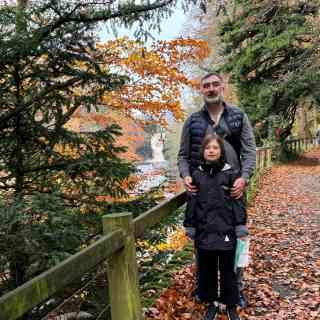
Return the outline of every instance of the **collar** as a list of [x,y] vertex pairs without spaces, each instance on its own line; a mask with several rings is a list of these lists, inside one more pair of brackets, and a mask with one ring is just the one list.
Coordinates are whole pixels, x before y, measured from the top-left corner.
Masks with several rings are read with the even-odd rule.
[[[225,163],[224,167],[220,170],[222,171],[226,171],[232,169],[232,166],[230,164],[226,163]],[[203,167],[200,165],[199,168],[200,171],[204,171]]]
[[[221,116],[222,118],[226,113],[227,115],[229,111],[231,106],[227,103],[225,101],[221,102],[223,103],[223,108],[224,106]],[[201,110],[203,111],[203,112],[212,124],[212,122],[213,122],[210,116],[208,111],[207,106],[205,103]]]

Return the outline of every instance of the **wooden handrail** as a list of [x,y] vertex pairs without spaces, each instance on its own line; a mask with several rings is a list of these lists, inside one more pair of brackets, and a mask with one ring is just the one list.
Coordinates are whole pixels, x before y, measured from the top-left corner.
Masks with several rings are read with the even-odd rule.
[[142,235],[146,229],[148,229],[158,223],[164,218],[184,204],[186,201],[186,192],[184,191],[177,194],[177,195],[170,199],[160,203],[160,204],[153,208],[140,215],[134,219],[134,232],[136,238]]
[[41,274],[0,298],[0,320],[13,320],[17,319],[36,306],[46,300],[84,274],[119,250],[124,247],[124,239],[122,231],[118,230],[106,236],[104,236],[92,245],[70,257],[56,266]]

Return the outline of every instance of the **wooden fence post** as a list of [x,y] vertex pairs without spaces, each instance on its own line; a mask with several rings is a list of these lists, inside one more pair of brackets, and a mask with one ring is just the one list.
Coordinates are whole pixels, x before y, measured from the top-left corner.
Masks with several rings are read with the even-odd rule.
[[112,320],[142,320],[142,313],[139,289],[138,276],[138,271],[136,257],[134,230],[132,213],[126,213],[115,214],[111,214],[103,216],[103,229],[104,235],[114,230],[121,229],[125,234],[126,239],[124,249],[120,250],[108,259],[108,274],[109,292],[111,308],[111,314]]
[[257,171],[260,171],[261,169],[261,162],[260,157],[261,159],[261,151],[260,150],[258,151],[256,157],[257,155]]
[[291,145],[290,141],[286,142],[285,143],[285,144],[289,152],[292,152],[292,143]]
[[267,151],[267,167],[270,167],[272,163],[272,150],[270,147]]

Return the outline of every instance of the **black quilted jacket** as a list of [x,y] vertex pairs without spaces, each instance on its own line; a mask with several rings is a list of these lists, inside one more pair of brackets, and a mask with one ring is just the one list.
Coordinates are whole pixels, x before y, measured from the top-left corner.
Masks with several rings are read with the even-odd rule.
[[236,241],[235,228],[237,226],[246,224],[246,211],[243,199],[236,200],[230,196],[230,192],[236,177],[230,165],[226,164],[221,171],[211,173],[200,167],[194,171],[192,176],[193,182],[198,188],[198,192],[189,196],[185,217],[184,226],[196,228],[195,243],[197,247],[207,250],[234,250]]

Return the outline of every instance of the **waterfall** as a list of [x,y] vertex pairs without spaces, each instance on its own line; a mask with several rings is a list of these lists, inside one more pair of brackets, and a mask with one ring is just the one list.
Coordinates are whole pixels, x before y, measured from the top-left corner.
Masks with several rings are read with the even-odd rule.
[[163,134],[159,133],[157,133],[152,136],[150,141],[152,152],[152,157],[151,162],[162,162],[166,161],[164,157],[163,151],[164,149],[164,138]]
[[140,173],[141,180],[137,185],[135,192],[136,194],[140,194],[148,191],[152,188],[156,187],[166,181],[165,171],[166,171],[168,163],[165,159],[164,154],[164,135],[160,133],[156,133],[151,136],[150,145],[152,153],[152,158],[145,161],[137,166],[137,168]]

